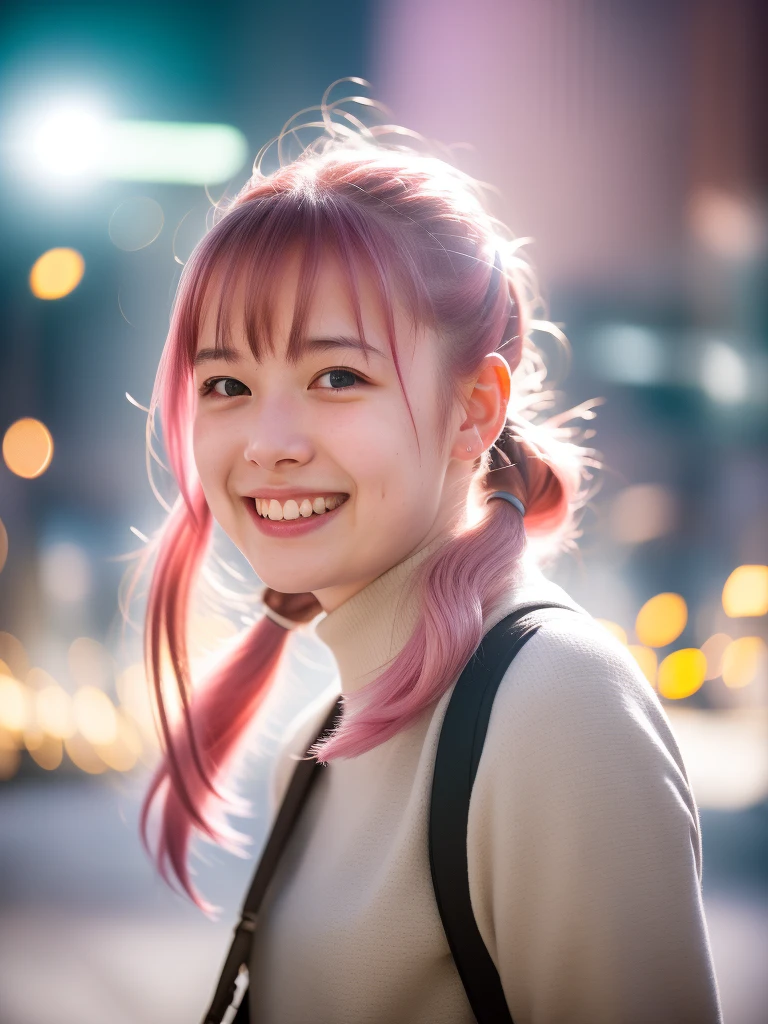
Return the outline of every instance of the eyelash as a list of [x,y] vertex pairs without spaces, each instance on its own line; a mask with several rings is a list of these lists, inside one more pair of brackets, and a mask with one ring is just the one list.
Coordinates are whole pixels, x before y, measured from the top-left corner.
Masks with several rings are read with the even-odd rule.
[[[360,385],[368,383],[362,377],[349,367],[341,366],[336,366],[328,369],[319,374],[315,379],[315,381],[330,373],[337,371],[344,372],[349,374],[356,378],[359,383],[343,388],[325,388],[319,389],[331,392],[336,392],[345,393],[356,390]],[[220,395],[213,390],[214,386],[220,381],[225,380],[237,380],[237,378],[225,376],[219,376],[210,378],[202,383],[198,389],[198,395],[201,397],[212,395],[218,398],[225,398],[226,396]],[[241,396],[228,396],[231,397],[243,397]]]

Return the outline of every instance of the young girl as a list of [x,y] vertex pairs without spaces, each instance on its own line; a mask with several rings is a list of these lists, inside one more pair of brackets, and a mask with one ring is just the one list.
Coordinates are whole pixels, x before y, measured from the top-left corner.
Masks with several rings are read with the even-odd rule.
[[[269,175],[258,169],[196,248],[184,269],[150,408],[161,411],[166,451],[181,493],[158,540],[146,622],[147,664],[154,682],[166,754],[146,795],[141,828],[156,797],[163,797],[156,861],[165,879],[169,867],[201,910],[212,911],[191,884],[186,858],[194,829],[235,852],[240,837],[215,811],[243,805],[221,784],[275,679],[293,628],[314,632],[334,653],[339,679],[295,721],[273,770],[272,815],[340,692],[344,698],[341,724],[311,752],[326,765],[300,816],[260,912],[249,963],[249,1016],[260,1024],[469,1024],[474,1018],[442,928],[428,863],[427,818],[437,739],[453,686],[487,630],[523,604],[553,601],[572,607],[547,621],[512,661],[498,690],[471,798],[467,848],[472,909],[516,1024],[709,1024],[721,1018],[701,894],[701,844],[697,811],[681,755],[659,700],[626,648],[542,573],[541,565],[572,542],[593,452],[570,441],[564,415],[536,425],[544,368],[533,342],[531,279],[508,232],[487,212],[479,184],[444,161],[332,116],[324,104],[325,136]],[[263,612],[191,695],[186,639],[187,613],[216,520],[247,559],[262,585]],[[174,729],[162,701],[161,671],[167,657],[179,687],[184,712]]]

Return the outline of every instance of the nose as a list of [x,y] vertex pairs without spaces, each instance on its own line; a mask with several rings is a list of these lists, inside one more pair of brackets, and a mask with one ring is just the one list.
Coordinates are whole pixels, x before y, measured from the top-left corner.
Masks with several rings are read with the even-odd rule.
[[283,403],[281,409],[277,403],[273,402],[261,408],[258,416],[250,421],[244,447],[244,457],[246,461],[251,462],[268,471],[286,465],[302,465],[309,462],[313,456],[313,446],[306,432],[299,423],[297,416],[292,416]]

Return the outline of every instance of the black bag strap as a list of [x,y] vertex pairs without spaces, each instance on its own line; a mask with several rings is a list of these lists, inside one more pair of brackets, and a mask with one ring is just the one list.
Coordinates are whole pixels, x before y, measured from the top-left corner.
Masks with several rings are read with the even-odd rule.
[[546,609],[581,610],[576,606],[547,602],[520,606],[490,629],[458,679],[448,705],[439,737],[433,777],[428,832],[430,866],[437,904],[451,952],[478,1024],[513,1024],[498,972],[479,932],[471,906],[468,871],[467,834],[470,798],[498,686],[515,656],[548,617],[540,613]]
[[[234,930],[234,938],[224,963],[212,1001],[203,1019],[203,1024],[220,1024],[235,995],[237,978],[242,968],[247,966],[259,910],[270,881],[313,783],[324,763],[310,759],[299,761],[290,781],[286,793],[276,817],[242,908],[240,920]],[[318,735],[318,741],[334,728],[341,714],[342,702],[339,696]],[[242,995],[234,1024],[249,1024],[248,995],[246,990]]]

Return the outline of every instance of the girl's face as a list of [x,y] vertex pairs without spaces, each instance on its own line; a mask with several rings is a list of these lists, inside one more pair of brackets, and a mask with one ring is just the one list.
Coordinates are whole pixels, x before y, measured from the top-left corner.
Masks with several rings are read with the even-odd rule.
[[[273,329],[274,355],[263,345],[263,358],[258,363],[250,352],[242,324],[242,293],[237,293],[231,320],[233,352],[226,358],[214,355],[214,307],[209,306],[199,335],[195,376],[199,394],[193,432],[194,456],[202,487],[213,516],[269,588],[284,593],[314,593],[322,608],[329,612],[388,569],[444,532],[463,514],[473,458],[480,454],[476,433],[459,429],[467,414],[457,401],[449,437],[438,437],[437,384],[441,370],[437,339],[431,331],[415,329],[402,310],[395,309],[395,326],[401,371],[422,449],[419,453],[414,429],[391,356],[378,296],[369,281],[360,281],[360,299],[366,342],[375,349],[367,359],[344,340],[359,337],[345,282],[335,261],[329,260],[322,265],[307,323],[308,353],[292,366],[285,359],[298,276],[298,258],[287,264],[275,298]],[[474,455],[452,456],[474,441]]]

